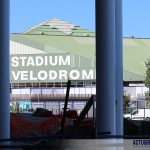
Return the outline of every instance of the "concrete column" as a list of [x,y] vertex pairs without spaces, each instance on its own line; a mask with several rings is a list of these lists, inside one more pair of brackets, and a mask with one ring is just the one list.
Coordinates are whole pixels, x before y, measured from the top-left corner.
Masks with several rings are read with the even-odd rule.
[[115,85],[115,33],[115,0],[96,0],[96,131],[97,137],[103,135],[115,135],[116,133],[116,112]]
[[122,41],[122,0],[115,0],[115,31],[116,49],[116,135],[123,135],[123,58]]
[[10,94],[9,87],[10,89],[9,74],[9,35],[10,37],[9,28],[9,0],[1,0],[0,3],[0,139],[10,138]]

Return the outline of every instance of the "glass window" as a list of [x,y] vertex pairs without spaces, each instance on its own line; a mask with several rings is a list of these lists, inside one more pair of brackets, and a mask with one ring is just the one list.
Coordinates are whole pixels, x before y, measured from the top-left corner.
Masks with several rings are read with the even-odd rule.
[[33,87],[37,87],[38,88],[39,87],[39,83],[33,83]]
[[40,87],[46,87],[46,83],[44,82],[42,83],[40,83]]
[[47,87],[54,87],[54,83],[47,83]]
[[131,115],[134,115],[138,113],[138,110],[137,110],[133,112],[132,111]]
[[26,83],[26,87],[32,87],[32,83]]

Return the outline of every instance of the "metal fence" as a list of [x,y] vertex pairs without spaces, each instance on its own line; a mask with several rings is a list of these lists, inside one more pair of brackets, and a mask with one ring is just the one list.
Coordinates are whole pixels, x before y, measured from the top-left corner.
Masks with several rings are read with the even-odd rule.
[[[29,95],[25,94],[11,94],[10,97],[10,110],[11,112],[20,113],[32,113],[38,108],[43,108],[49,110],[53,112],[53,114],[61,114],[63,110],[64,106],[65,94],[53,94],[55,95],[47,94],[33,94]],[[67,108],[69,110],[76,110],[79,115],[81,111],[82,111],[90,97],[91,97],[91,94],[70,94]],[[89,117],[93,117],[93,108],[91,108],[87,116]]]

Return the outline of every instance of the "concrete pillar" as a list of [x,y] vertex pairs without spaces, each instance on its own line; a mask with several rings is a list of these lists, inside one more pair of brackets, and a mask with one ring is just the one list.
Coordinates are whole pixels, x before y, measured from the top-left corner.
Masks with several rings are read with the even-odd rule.
[[123,58],[122,41],[122,0],[115,0],[115,31],[116,49],[116,135],[123,135]]
[[1,71],[0,76],[0,139],[10,138],[10,95],[9,70],[9,32],[9,0],[1,0],[0,3],[0,73]]
[[116,111],[115,84],[115,32],[115,0],[96,0],[96,131],[97,137],[103,135],[115,135],[116,133]]

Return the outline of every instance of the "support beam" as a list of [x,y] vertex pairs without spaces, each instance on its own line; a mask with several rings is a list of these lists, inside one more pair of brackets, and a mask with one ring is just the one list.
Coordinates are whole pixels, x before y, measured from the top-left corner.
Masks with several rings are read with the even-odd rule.
[[9,29],[9,0],[1,0],[0,3],[0,139],[3,139],[10,138],[10,100],[9,102],[10,96],[10,91],[9,78],[9,34],[10,36]]
[[62,119],[61,124],[61,135],[63,135],[64,131],[65,124],[66,114],[68,102],[70,89],[71,83],[71,82],[68,78],[67,88],[65,101],[64,106]]
[[115,87],[115,71],[116,67],[115,62],[115,0],[96,0],[96,131],[97,137],[100,136],[107,135],[111,135],[111,136],[116,134],[116,108]]
[[117,103],[116,104],[116,135],[121,136],[123,135],[123,57],[122,38],[123,40],[122,35],[122,0],[115,0],[115,31],[116,49],[116,99]]
[[93,104],[94,106],[94,96],[92,95],[86,104],[84,108],[77,119],[74,126],[75,130],[78,129],[81,123],[85,117],[88,113],[88,112],[90,109]]

